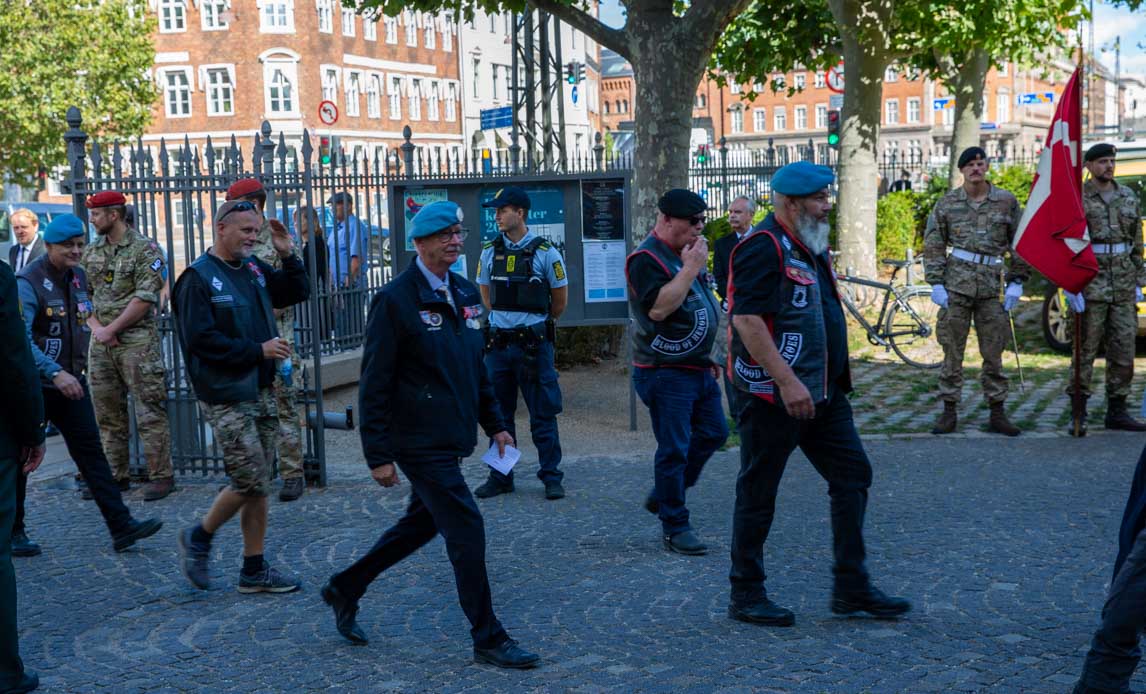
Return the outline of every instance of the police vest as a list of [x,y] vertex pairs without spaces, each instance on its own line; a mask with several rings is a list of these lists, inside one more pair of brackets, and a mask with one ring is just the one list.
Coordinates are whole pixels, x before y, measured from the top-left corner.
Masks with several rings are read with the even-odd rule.
[[[633,335],[634,363],[646,367],[677,366],[708,367],[712,366],[711,353],[718,327],[719,304],[712,290],[707,273],[700,273],[693,281],[683,302],[674,312],[661,321],[653,321],[640,305],[636,292],[629,291],[629,304],[635,327]],[[642,252],[651,255],[671,278],[681,271],[683,264],[681,257],[654,235],[649,235],[630,258]]]
[[[782,307],[777,313],[763,316],[780,354],[806,388],[816,404],[826,401],[828,394],[827,333],[823,314],[822,291],[837,294],[835,286],[821,287],[815,257],[781,229],[764,227],[745,239],[733,252],[732,264],[738,252],[745,252],[756,244],[775,244],[780,260],[779,294],[782,299]],[[730,326],[730,345],[727,369],[730,380],[739,391],[758,397],[770,403],[782,404],[779,391],[772,376],[752,358],[735,329]],[[730,314],[736,303],[735,274],[730,277]],[[843,379],[849,379],[846,366]]]
[[545,275],[536,273],[534,265],[535,256],[538,250],[548,250],[551,246],[545,238],[535,237],[524,248],[508,250],[504,237],[500,235],[488,244],[494,250],[489,278],[491,290],[491,308],[497,310],[548,314],[551,301],[550,287]]
[[[19,275],[29,282],[36,295],[38,308],[32,323],[32,338],[37,347],[49,358],[75,377],[80,378],[86,370],[90,330],[86,323],[93,310],[87,290],[86,274],[78,267],[62,272],[56,269],[45,254],[23,268]],[[45,387],[56,387],[48,381],[44,381]]]
[[[252,257],[245,258],[241,267],[237,269],[205,252],[187,268],[195,272],[209,291],[216,328],[229,337],[259,341],[259,336],[252,328],[260,322],[270,326],[271,335],[278,335],[269,293],[266,288],[266,274]],[[232,367],[200,359],[183,344],[183,350],[187,364],[188,376],[198,398],[209,404],[257,400],[259,388],[259,366],[243,367]]]

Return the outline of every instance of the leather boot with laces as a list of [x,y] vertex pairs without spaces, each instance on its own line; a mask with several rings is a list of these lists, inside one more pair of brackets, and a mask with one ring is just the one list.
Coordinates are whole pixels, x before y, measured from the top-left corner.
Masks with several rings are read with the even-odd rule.
[[952,433],[955,432],[957,425],[957,403],[948,401],[944,401],[944,411],[936,421],[931,433],[939,435]]
[[1146,431],[1146,424],[1132,416],[1127,409],[1126,398],[1122,397],[1110,397],[1104,424],[1106,429],[1130,431]]
[[1010,422],[1005,412],[1004,402],[990,403],[990,415],[988,425],[988,431],[990,432],[1003,434],[1007,436],[1018,436],[1022,431]]

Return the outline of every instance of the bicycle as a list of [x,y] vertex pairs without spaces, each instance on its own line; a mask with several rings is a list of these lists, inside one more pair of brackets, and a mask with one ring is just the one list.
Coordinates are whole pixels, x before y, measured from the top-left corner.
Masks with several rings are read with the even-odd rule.
[[853,287],[841,287],[840,297],[845,308],[864,330],[870,343],[893,351],[905,364],[922,369],[936,369],[942,365],[943,353],[936,337],[938,307],[931,300],[931,288],[924,285],[895,285],[896,277],[899,271],[923,260],[919,258],[910,261],[882,258],[881,262],[893,268],[890,283],[885,283],[870,279],[837,273],[837,280],[841,283],[882,290],[883,298],[878,317],[873,324],[862,314],[852,297]]

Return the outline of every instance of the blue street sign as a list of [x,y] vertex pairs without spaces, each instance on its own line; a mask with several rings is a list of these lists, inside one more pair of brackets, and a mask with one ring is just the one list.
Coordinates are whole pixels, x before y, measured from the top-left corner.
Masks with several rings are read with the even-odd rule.
[[573,104],[577,104],[579,93],[578,88],[575,84],[571,89],[571,100]]
[[955,97],[942,97],[933,99],[933,110],[938,111],[950,109],[953,109],[955,105]]
[[499,108],[480,110],[480,124],[482,130],[511,127],[513,120],[513,108],[509,106]]
[[979,125],[981,130],[995,130],[999,127],[997,123],[993,122],[983,122]]
[[1055,96],[1053,92],[1039,92],[1037,93],[1021,93],[1017,95],[1017,101],[1018,105],[1027,105],[1054,104]]

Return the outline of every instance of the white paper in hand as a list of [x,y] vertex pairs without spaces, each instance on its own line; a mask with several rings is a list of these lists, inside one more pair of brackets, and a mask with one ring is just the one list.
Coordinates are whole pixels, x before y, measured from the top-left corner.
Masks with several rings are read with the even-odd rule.
[[497,444],[493,443],[481,460],[500,473],[508,475],[521,456],[520,451],[516,448],[512,446],[506,446],[504,456],[499,456]]

